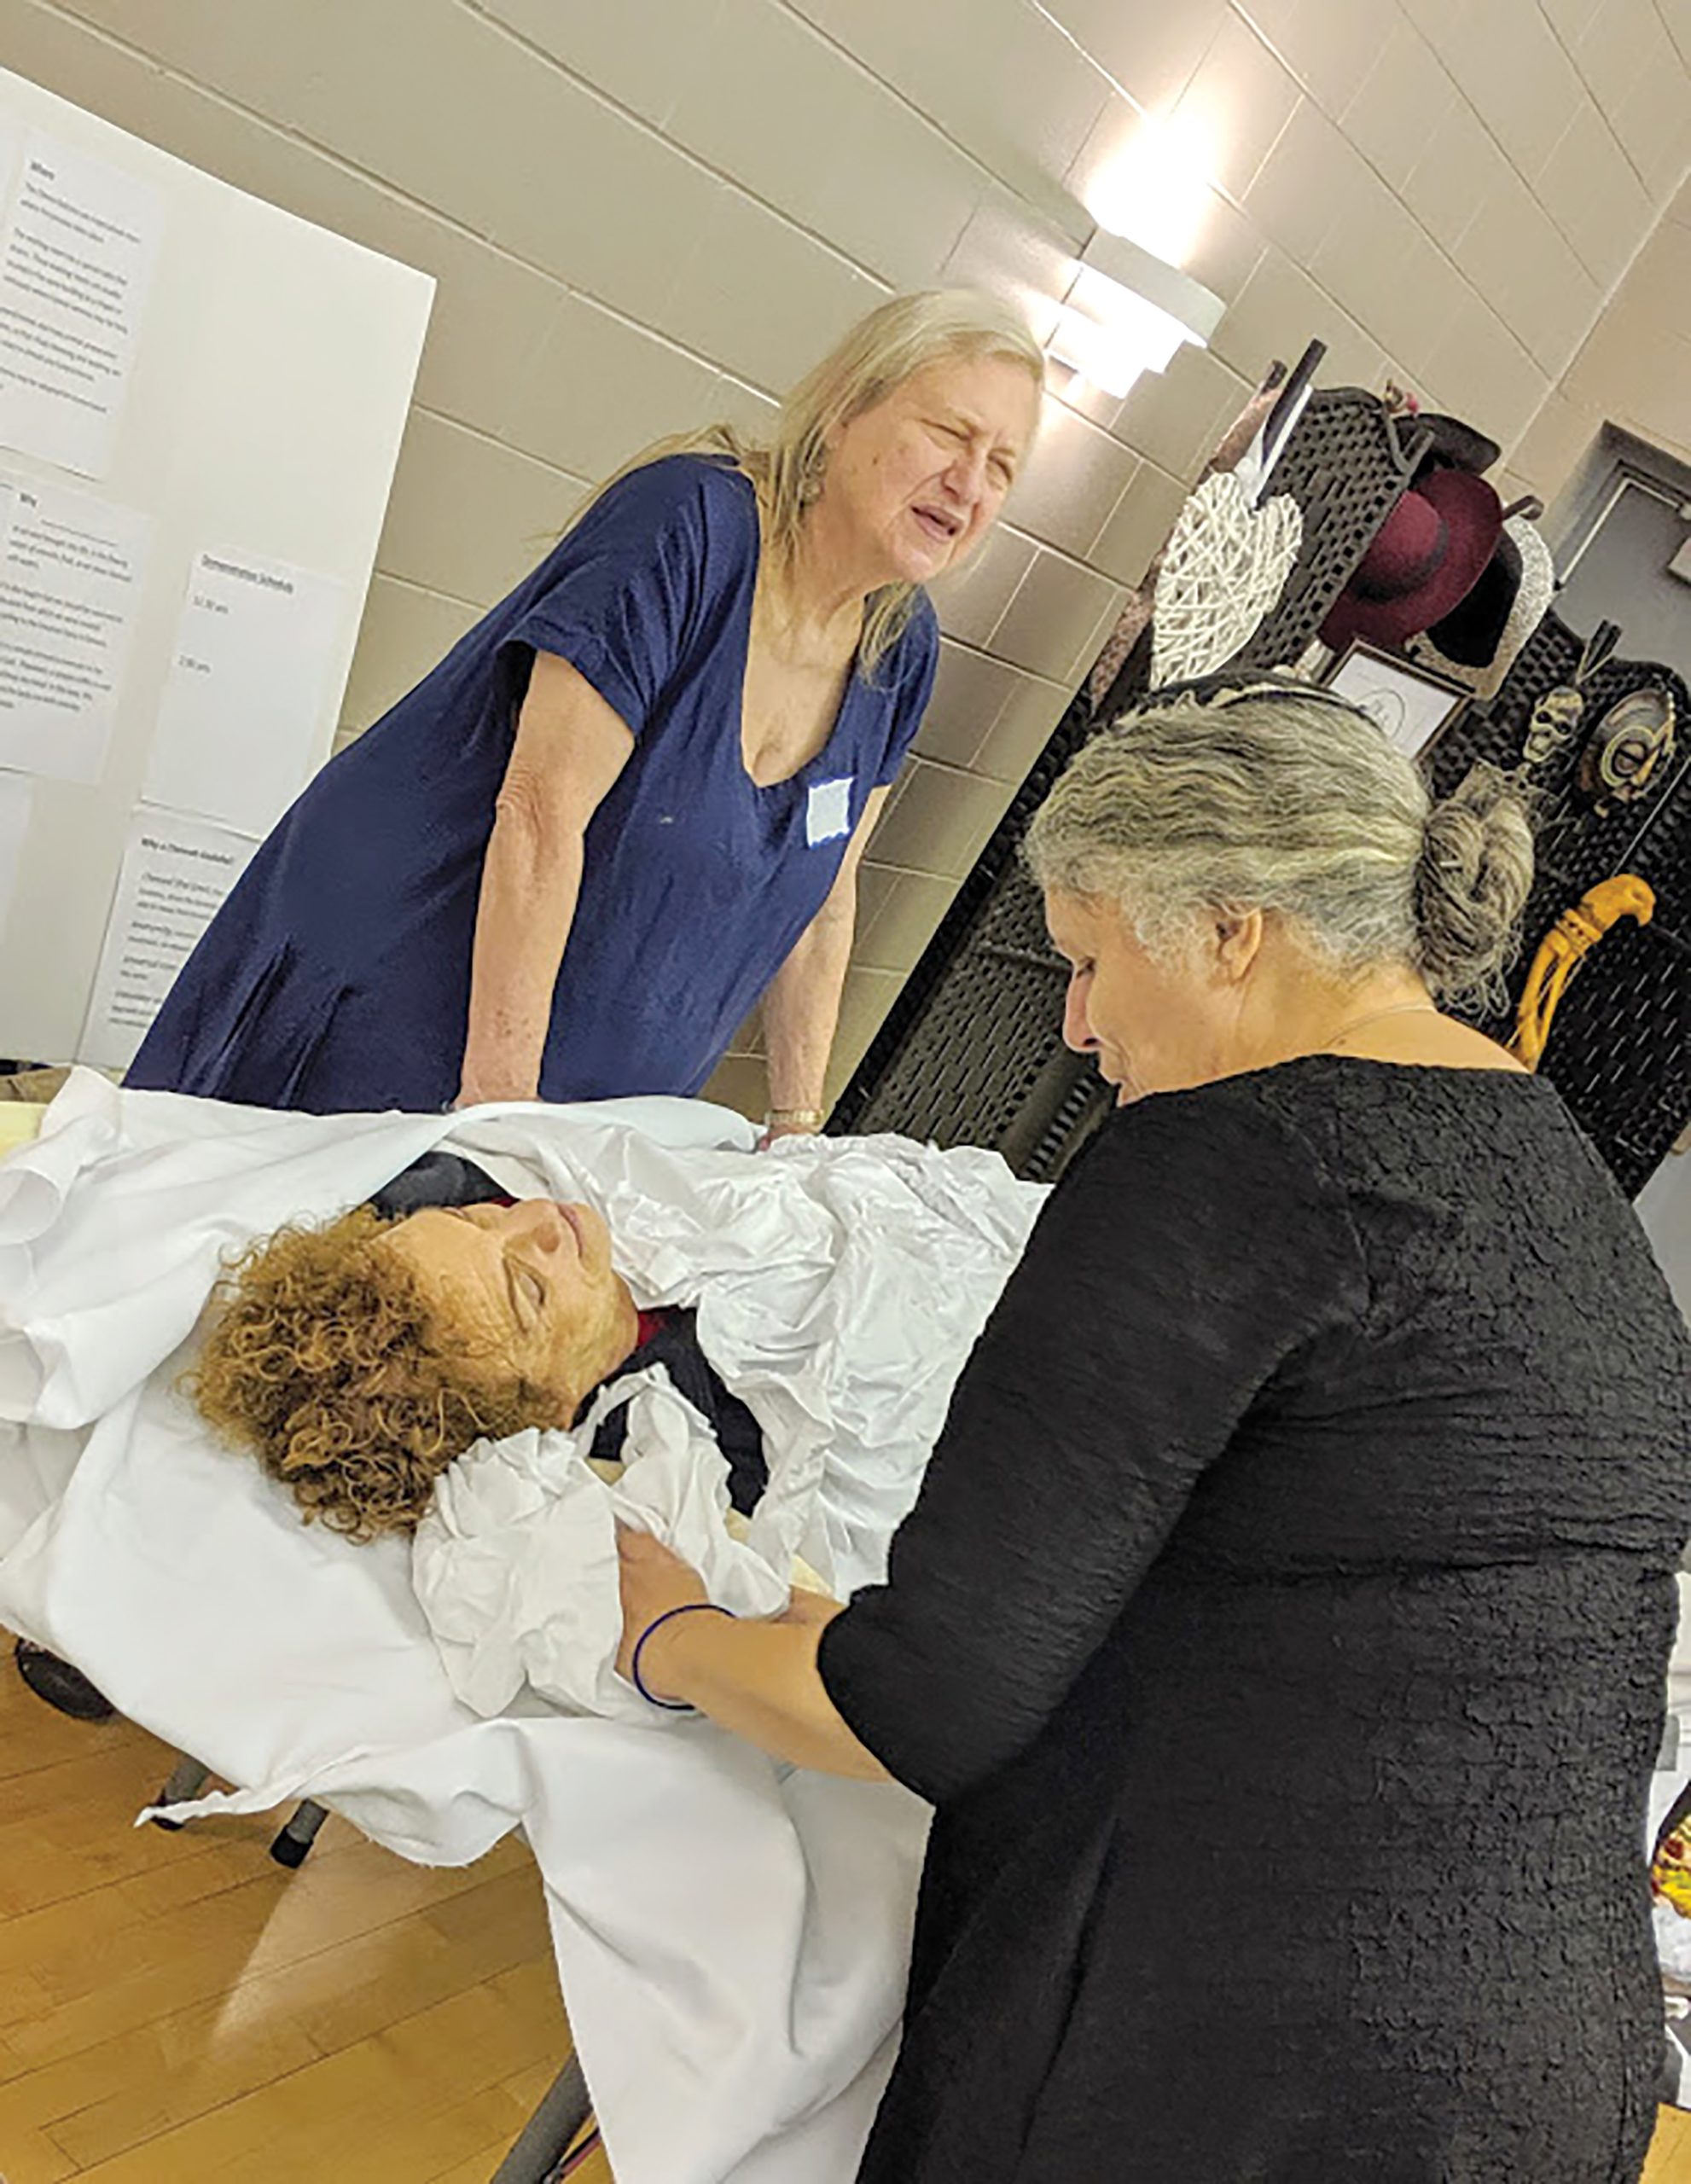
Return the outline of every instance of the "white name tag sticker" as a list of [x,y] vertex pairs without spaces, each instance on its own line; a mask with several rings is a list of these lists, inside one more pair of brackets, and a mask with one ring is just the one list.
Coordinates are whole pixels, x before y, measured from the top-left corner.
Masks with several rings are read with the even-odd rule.
[[816,783],[809,791],[806,814],[807,845],[815,846],[851,834],[851,792],[854,781],[849,776]]

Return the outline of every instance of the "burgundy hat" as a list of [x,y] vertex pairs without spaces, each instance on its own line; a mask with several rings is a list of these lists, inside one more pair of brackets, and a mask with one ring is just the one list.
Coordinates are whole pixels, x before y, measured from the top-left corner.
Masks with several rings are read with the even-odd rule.
[[1464,469],[1450,468],[1431,471],[1397,502],[1322,628],[1322,642],[1339,652],[1357,637],[1392,648],[1444,619],[1470,592],[1491,560],[1502,531],[1502,507],[1491,485]]

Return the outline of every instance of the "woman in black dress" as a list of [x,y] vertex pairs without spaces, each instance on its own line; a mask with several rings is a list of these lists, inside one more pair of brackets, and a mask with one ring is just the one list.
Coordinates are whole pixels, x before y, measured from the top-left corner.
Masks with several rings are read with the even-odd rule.
[[1063,1180],[962,1376],[919,1502],[894,1542],[888,1582],[836,1608],[758,1625],[708,1612],[694,1575],[651,1540],[625,1542],[625,1665],[649,1697],[686,1703],[801,1764],[901,1780],[936,1804],[901,2053],[859,2174],[884,2184],[1630,2184],[1645,2158],[1663,2042],[1642,1856],[1646,1786],[1659,1736],[1679,1552],[1691,1528],[1691,1344],[1630,1208],[1549,1085],[1436,1006],[1486,984],[1510,950],[1531,865],[1524,816],[1494,781],[1430,810],[1421,779],[1365,717],[1322,695],[1234,688],[1154,706],[1084,750],[1035,822],[1028,848],[1071,978],[1064,1036],[1119,1088],[1119,1109]]

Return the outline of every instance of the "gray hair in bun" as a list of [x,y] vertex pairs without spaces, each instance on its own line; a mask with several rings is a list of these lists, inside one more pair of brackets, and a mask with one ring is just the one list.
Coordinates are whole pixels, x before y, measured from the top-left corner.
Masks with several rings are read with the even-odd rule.
[[1191,944],[1196,919],[1206,910],[1262,909],[1294,923],[1310,952],[1337,971],[1357,975],[1386,962],[1413,967],[1444,1002],[1496,1000],[1532,875],[1532,836],[1525,806],[1495,771],[1477,769],[1453,797],[1434,806],[1421,775],[1368,715],[1328,693],[1278,683],[1192,691],[1155,700],[1093,739],[1072,762],[1031,822],[1023,853],[1042,887],[1116,900],[1144,946],[1165,961]]
[[1450,797],[1432,805],[1427,814],[1415,879],[1416,948],[1412,959],[1434,993],[1446,998],[1502,1004],[1502,973],[1518,953],[1520,921],[1534,874],[1534,839],[1526,806],[1496,769],[1474,766]]

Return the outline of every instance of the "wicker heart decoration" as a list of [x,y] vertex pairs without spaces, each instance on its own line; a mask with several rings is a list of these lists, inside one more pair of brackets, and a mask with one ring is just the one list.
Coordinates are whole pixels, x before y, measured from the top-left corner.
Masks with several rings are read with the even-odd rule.
[[1165,550],[1157,585],[1153,626],[1153,687],[1212,673],[1234,657],[1253,635],[1281,594],[1302,542],[1302,514],[1290,497],[1279,497],[1257,510],[1240,479],[1230,472],[1211,475],[1187,498]]

